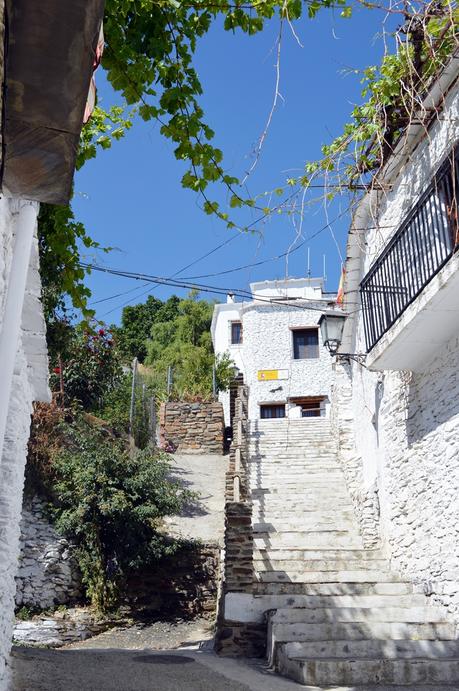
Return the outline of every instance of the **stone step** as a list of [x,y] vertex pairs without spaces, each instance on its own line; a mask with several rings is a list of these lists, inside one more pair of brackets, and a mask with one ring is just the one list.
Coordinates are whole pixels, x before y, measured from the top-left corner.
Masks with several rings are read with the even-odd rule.
[[336,503],[341,504],[345,501],[351,505],[351,499],[345,490],[339,491],[314,490],[313,488],[307,488],[296,485],[265,487],[252,487],[252,497],[266,499],[268,494],[273,500],[282,501],[288,497],[292,498],[289,504],[299,503],[301,498],[315,500],[315,508],[322,508],[325,503],[333,505]]
[[300,493],[292,498],[292,494],[287,492],[283,493],[261,488],[257,489],[252,489],[252,502],[255,509],[259,503],[274,509],[279,509],[283,508],[284,512],[287,510],[296,514],[297,510],[312,511],[329,511],[338,508],[341,510],[353,510],[351,500],[331,496],[324,498],[319,502],[314,501],[314,496],[310,494],[306,497],[306,492]]
[[363,544],[360,536],[346,531],[328,530],[330,531],[311,531],[304,530],[300,531],[293,531],[278,533],[257,533],[254,537],[254,546],[258,549],[263,549],[269,547],[286,547],[293,544],[297,549],[335,549],[339,547],[363,549]]
[[[301,525],[306,522],[310,524],[314,522],[322,522],[326,523],[346,521],[351,521],[355,523],[355,519],[354,512],[348,509],[344,508],[332,513],[329,509],[328,511],[306,510],[304,509],[295,514],[297,521],[297,525]],[[258,505],[253,509],[252,516],[252,523],[270,523],[276,526],[283,523],[286,516],[286,511],[272,510]]]
[[389,622],[426,624],[431,623],[446,623],[444,613],[440,608],[428,605],[418,607],[383,607],[369,608],[347,607],[333,607],[315,609],[309,608],[295,608],[291,607],[281,608],[271,615],[271,624],[284,623],[288,624],[311,623],[317,624],[337,622]]
[[379,582],[388,583],[400,581],[400,577],[392,572],[388,571],[368,570],[359,570],[349,571],[308,571],[304,572],[298,571],[261,571],[256,574],[257,579],[261,582],[266,583],[280,583],[284,582],[293,583],[347,583],[351,584],[360,583],[374,583]]
[[274,520],[275,519],[267,520],[269,518],[263,515],[263,521],[260,523],[256,516],[252,518],[252,523],[254,534],[263,533],[271,533],[271,534],[294,530],[299,527],[307,531],[319,531],[336,530],[352,532],[359,535],[358,523],[352,518],[339,520],[333,519],[313,519],[307,516],[298,516],[297,521],[293,515],[289,518]]
[[407,658],[438,659],[459,657],[459,640],[442,641],[422,640],[379,640],[345,641],[318,641],[299,643],[287,643],[284,647],[284,653],[290,657],[313,658],[368,658],[403,659]]
[[341,582],[299,583],[286,582],[270,583],[263,583],[259,582],[253,584],[253,592],[255,596],[275,596],[286,595],[299,596],[303,595],[308,596],[365,596],[406,595],[413,594],[413,585],[405,582]]
[[268,558],[253,559],[254,569],[258,572],[267,571],[288,572],[300,573],[310,571],[316,572],[321,571],[331,571],[335,572],[344,571],[372,570],[389,571],[389,564],[388,560],[366,560],[352,561],[336,560],[332,561],[314,560],[272,560]]
[[432,684],[432,691],[436,691],[439,683],[459,683],[459,659],[444,659],[440,660],[422,659],[403,659],[399,660],[373,659],[357,660],[353,659],[345,660],[323,659],[316,660],[304,659],[292,659],[280,654],[276,668],[280,673],[302,684],[324,686],[328,688],[332,685],[348,685],[359,686],[373,683],[376,679],[381,684],[390,684],[417,685],[413,688],[419,688],[418,684]]
[[400,640],[456,640],[455,627],[452,623],[425,623],[373,622],[368,621],[364,622],[295,623],[297,624],[280,623],[269,625],[271,646],[277,643],[336,640],[358,640],[377,639]]
[[287,559],[298,560],[352,560],[377,560],[386,559],[387,555],[383,549],[353,550],[299,550],[294,547],[290,549],[285,548],[264,550],[254,550],[253,555],[254,559],[258,559],[269,558],[279,560]]
[[334,518],[315,518],[303,514],[297,517],[294,515],[276,519],[271,516],[265,516],[265,512],[261,511],[259,516],[252,516],[252,525],[254,533],[281,533],[285,531],[295,530],[299,525],[309,532],[313,531],[338,530],[342,531],[353,532],[358,536],[359,532],[357,523],[354,517],[338,519]]
[[319,490],[328,491],[329,494],[334,494],[336,490],[343,495],[347,494],[347,488],[343,485],[344,479],[339,477],[333,476],[327,479],[327,476],[309,475],[305,472],[292,473],[287,471],[282,473],[282,479],[279,478],[279,472],[268,473],[264,472],[260,473],[255,470],[249,469],[249,476],[251,483],[256,483],[256,486],[263,487],[286,487],[291,486],[300,487],[305,490]]
[[421,607],[426,606],[426,596],[422,594],[386,595],[357,595],[353,594],[339,595],[335,593],[331,595],[294,595],[290,594],[278,595],[256,595],[253,601],[257,610],[261,612],[288,607],[297,608],[305,608],[358,607],[362,608],[385,607]]

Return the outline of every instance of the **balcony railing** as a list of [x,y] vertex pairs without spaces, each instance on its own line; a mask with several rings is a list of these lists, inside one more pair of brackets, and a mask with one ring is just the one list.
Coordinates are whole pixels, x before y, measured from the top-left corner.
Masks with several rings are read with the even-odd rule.
[[458,212],[457,197],[459,197],[459,144],[444,162],[436,174],[433,181],[374,263],[362,281],[360,287],[367,351],[371,350],[409,305],[421,292],[453,254],[458,240]]

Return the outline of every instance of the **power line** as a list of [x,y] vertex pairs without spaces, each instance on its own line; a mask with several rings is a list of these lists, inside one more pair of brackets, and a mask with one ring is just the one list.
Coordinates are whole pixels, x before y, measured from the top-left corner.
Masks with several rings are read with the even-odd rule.
[[[232,236],[192,262],[183,267],[173,274],[170,278],[174,278],[187,269],[193,266],[228,244],[238,237],[240,237],[240,234]],[[92,302],[91,305],[99,304],[136,291],[150,284],[146,282],[143,286],[132,289]],[[105,316],[128,304],[130,300],[112,309],[104,314],[103,316]],[[151,292],[156,286],[153,287],[137,296],[138,299],[145,294]]]
[[[80,265],[83,268],[131,279],[136,280],[141,280],[154,283],[157,285],[165,285],[215,294],[220,295],[226,295],[230,293],[245,300],[253,300],[253,296],[251,292],[243,289],[213,286],[205,284],[191,283],[184,281],[174,280],[170,278],[133,272],[98,266],[81,262]],[[256,297],[256,302],[271,304],[276,304],[284,306],[287,304],[300,309],[304,309],[304,305],[295,304],[295,300],[303,302],[310,302],[305,298],[289,298],[288,303],[279,296],[273,296],[272,298],[266,297],[267,298]],[[323,307],[314,307],[310,304],[307,308],[316,311],[323,311]],[[314,300],[311,302],[318,302]]]

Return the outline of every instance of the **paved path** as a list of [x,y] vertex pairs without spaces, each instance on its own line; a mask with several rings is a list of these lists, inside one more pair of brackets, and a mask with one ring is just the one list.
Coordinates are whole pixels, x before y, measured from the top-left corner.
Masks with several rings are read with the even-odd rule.
[[58,650],[25,648],[15,648],[13,653],[14,671],[12,691],[298,691],[305,688],[291,682],[272,675],[259,664],[219,658],[211,653],[194,650],[154,652],[150,650],[140,651],[131,651],[115,649],[101,650]]
[[167,517],[166,521],[169,531],[176,536],[198,539],[208,543],[217,543],[223,547],[224,525],[224,505],[225,479],[228,463],[228,456],[196,454],[174,454],[172,462],[172,477],[182,483],[186,488],[198,493],[199,499],[186,507],[180,516]]

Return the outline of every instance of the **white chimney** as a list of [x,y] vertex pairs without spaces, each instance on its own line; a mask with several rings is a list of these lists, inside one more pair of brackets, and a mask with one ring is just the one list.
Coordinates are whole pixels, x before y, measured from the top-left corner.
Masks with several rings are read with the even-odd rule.
[[234,303],[235,301],[234,294],[232,293],[228,293],[227,296],[227,303]]

